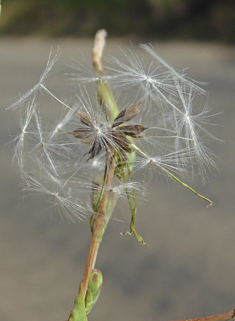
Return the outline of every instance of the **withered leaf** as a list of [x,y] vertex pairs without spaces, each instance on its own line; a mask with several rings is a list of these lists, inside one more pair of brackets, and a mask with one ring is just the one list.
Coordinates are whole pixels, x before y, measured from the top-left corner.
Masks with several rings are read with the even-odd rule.
[[126,122],[132,119],[139,114],[140,110],[140,104],[135,104],[137,105],[133,105],[126,109],[125,113],[124,122]]
[[[81,144],[85,144],[90,145],[90,149],[87,153],[85,153],[89,155],[88,161],[89,160],[95,157],[104,149],[109,156],[113,156],[116,151],[124,161],[126,157],[126,153],[134,152],[130,141],[127,137],[129,136],[133,138],[143,137],[141,135],[143,131],[147,129],[147,128],[141,125],[129,125],[123,126],[123,123],[125,123],[132,119],[139,114],[140,110],[140,104],[136,104],[131,106],[120,112],[111,126],[111,115],[108,106],[103,105],[103,111],[106,117],[108,124],[104,122],[104,124],[100,121],[95,120],[88,113],[84,112],[78,113],[81,123],[86,127],[80,127],[68,133],[72,135],[77,138],[81,139]],[[99,127],[99,128],[94,125],[94,122]]]
[[79,112],[78,114],[80,118],[80,120],[84,125],[88,126],[92,126],[92,120],[89,114],[85,112]]
[[137,115],[139,114],[140,110],[140,104],[135,104],[137,105],[133,105],[120,112],[117,117],[116,117],[112,126],[112,128],[116,127],[120,125],[125,122],[127,122],[132,119]]
[[91,135],[89,136],[80,142],[81,144],[90,145],[93,143],[94,139],[93,135]]
[[122,132],[117,132],[117,131],[112,133],[112,138],[115,144],[117,145],[115,149],[118,150],[123,150],[130,153],[134,150],[129,146],[130,144],[130,142]]
[[80,139],[85,138],[89,135],[91,134],[91,132],[89,128],[76,128],[78,129],[73,130],[75,131],[67,132],[67,134],[70,134],[74,136],[75,137]]
[[90,154],[90,156],[87,160],[87,161],[93,158],[99,154],[102,148],[102,145],[100,143],[98,138],[96,136],[95,139],[94,138],[93,143],[87,154]]
[[124,122],[124,118],[126,110],[122,110],[124,111],[121,111],[115,119],[112,125],[112,128],[116,127],[123,123]]
[[121,132],[125,135],[130,136],[134,138],[141,137],[141,135],[140,135],[143,131],[147,129],[148,128],[141,125],[130,125],[128,126],[121,126],[116,128],[116,131],[120,131]]

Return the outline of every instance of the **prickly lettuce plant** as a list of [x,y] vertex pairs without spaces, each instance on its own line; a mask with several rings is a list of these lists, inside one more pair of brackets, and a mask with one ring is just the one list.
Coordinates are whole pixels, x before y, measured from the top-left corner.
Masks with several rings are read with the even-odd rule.
[[[94,268],[100,244],[117,201],[123,196],[127,199],[130,210],[130,231],[122,234],[133,234],[141,244],[147,245],[136,230],[135,223],[139,193],[144,191],[143,187],[152,183],[158,173],[166,175],[184,186],[210,205],[211,201],[183,182],[181,176],[199,174],[204,181],[207,171],[215,167],[212,154],[205,144],[206,139],[214,138],[208,130],[212,116],[207,106],[203,105],[199,99],[206,94],[198,83],[190,79],[182,72],[177,72],[160,58],[150,45],[140,45],[141,51],[148,55],[149,64],[143,61],[141,54],[137,54],[132,47],[121,50],[122,60],[110,56],[103,64],[102,57],[106,35],[105,30],[99,30],[96,35],[93,50],[93,68],[89,68],[79,61],[73,61],[72,70],[68,77],[75,85],[73,98],[64,99],[55,94],[48,84],[48,77],[52,73],[58,57],[58,52],[54,57],[50,56],[46,67],[37,84],[9,108],[20,111],[19,116],[20,130],[14,140],[13,161],[18,165],[19,173],[24,184],[23,190],[45,195],[47,210],[73,220],[83,220],[89,217],[92,239],[84,276],[75,299],[74,307],[68,319],[70,321],[84,321],[98,299],[102,285],[102,272]],[[214,317],[213,320],[226,320],[234,317],[234,310],[226,314]],[[55,106],[45,104],[42,93],[54,100]]]

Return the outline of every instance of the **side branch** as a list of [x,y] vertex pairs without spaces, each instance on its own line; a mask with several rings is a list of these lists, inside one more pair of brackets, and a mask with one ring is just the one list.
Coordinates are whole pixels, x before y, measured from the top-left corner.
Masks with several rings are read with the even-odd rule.
[[230,311],[230,312],[213,316],[204,317],[200,318],[187,319],[179,320],[173,320],[176,321],[227,321],[231,319],[235,320],[235,309],[234,309]]

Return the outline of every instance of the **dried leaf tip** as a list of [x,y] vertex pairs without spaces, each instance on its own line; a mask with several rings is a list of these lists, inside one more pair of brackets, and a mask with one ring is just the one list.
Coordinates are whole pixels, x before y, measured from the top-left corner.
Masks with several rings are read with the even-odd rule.
[[105,29],[101,29],[96,33],[94,42],[93,51],[93,63],[95,68],[97,72],[102,73],[103,71],[103,67],[101,61],[101,59],[104,47],[105,47],[105,39],[107,36],[107,32]]

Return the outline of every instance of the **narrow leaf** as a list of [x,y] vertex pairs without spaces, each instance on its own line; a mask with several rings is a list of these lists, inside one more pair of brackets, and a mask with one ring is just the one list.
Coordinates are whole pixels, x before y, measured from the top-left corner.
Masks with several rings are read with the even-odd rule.
[[92,126],[92,120],[90,116],[90,115],[84,112],[79,112],[78,114],[80,118],[80,121],[87,126]]
[[121,111],[115,119],[113,123],[112,128],[114,128],[120,125],[124,122],[124,118],[126,110],[122,110],[124,111]]
[[157,166],[169,175],[178,182],[182,185],[187,188],[199,197],[210,203],[207,207],[211,206],[214,203],[211,200],[202,195],[197,192],[192,188],[190,186],[183,182],[176,176],[163,167],[159,165],[156,164]]
[[121,132],[125,135],[132,136],[130,137],[137,138],[142,136],[140,135],[143,131],[147,129],[148,128],[141,125],[131,125],[129,126],[121,126],[116,128],[116,130]]
[[133,105],[126,109],[125,114],[124,122],[126,122],[132,119],[139,114],[140,110],[140,104],[135,104],[137,105]]
[[76,128],[78,129],[73,130],[75,131],[67,132],[67,134],[70,134],[74,136],[75,137],[80,139],[85,138],[90,134],[90,130],[86,128]]

